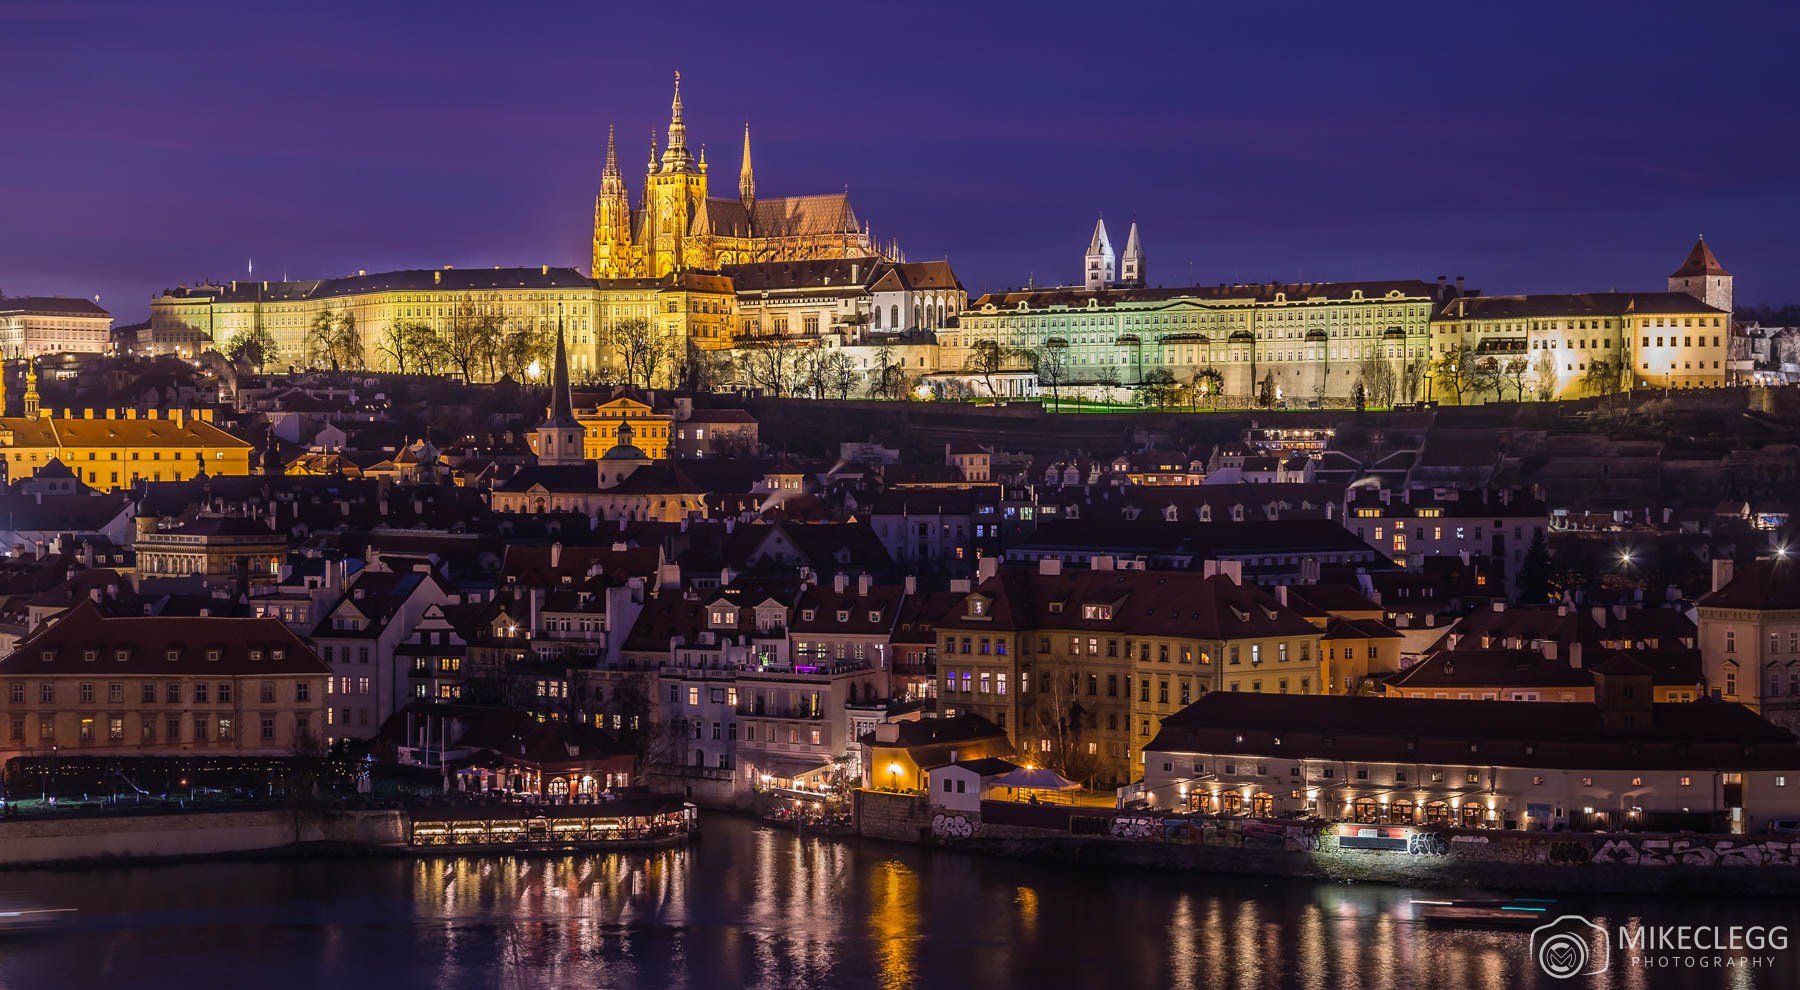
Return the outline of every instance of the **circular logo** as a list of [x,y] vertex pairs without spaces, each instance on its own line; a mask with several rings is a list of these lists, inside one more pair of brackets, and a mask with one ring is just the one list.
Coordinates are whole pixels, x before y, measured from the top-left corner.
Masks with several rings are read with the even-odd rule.
[[1580,974],[1586,967],[1589,956],[1589,948],[1583,939],[1572,933],[1562,932],[1551,935],[1540,942],[1537,953],[1537,962],[1546,974],[1556,979],[1566,979]]

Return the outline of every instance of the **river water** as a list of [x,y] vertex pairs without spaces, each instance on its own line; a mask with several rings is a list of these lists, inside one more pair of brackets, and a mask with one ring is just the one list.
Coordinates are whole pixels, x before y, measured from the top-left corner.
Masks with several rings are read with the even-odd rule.
[[[255,988],[259,990],[570,987],[1058,988],[1448,987],[1499,990],[1523,986],[1684,987],[1792,987],[1800,985],[1800,944],[1760,969],[1644,969],[1618,964],[1600,978],[1556,981],[1538,973],[1523,934],[1430,928],[1409,918],[1412,890],[1143,871],[1119,872],[991,859],[870,842],[813,840],[732,817],[708,816],[702,841],[677,851],[563,857],[220,863],[0,875],[0,889],[79,909],[78,920],[62,931],[0,938],[0,990],[67,988]],[[1557,906],[1607,924],[1787,925],[1800,934],[1800,908],[1794,900],[1567,898]]]

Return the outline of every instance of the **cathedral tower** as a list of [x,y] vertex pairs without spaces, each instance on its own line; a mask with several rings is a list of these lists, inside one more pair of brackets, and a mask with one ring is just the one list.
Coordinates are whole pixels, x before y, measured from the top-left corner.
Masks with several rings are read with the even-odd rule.
[[629,197],[617,161],[616,141],[613,128],[609,126],[606,157],[601,186],[595,205],[593,251],[591,274],[596,279],[630,277],[636,273],[637,267],[631,242]]
[[649,261],[644,275],[660,277],[676,271],[711,267],[711,258],[702,239],[689,240],[695,218],[706,210],[707,186],[704,163],[695,159],[687,146],[679,72],[676,72],[667,146],[646,179],[645,206],[645,234],[639,248],[648,252]]
[[1115,257],[1102,217],[1097,222],[1086,256],[1084,286],[1090,290],[1104,289],[1113,284],[1115,277]]
[[1671,274],[1668,280],[1668,291],[1685,293],[1729,314],[1734,310],[1733,276],[1721,264],[1701,236],[1692,248],[1681,267]]
[[1144,255],[1137,224],[1134,219],[1130,226],[1127,243],[1120,261],[1119,278],[1121,285],[1129,287],[1141,287],[1145,286]]

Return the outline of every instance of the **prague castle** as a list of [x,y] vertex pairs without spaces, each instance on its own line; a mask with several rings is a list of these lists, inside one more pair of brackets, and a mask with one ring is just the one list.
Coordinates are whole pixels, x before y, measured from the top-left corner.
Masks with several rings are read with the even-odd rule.
[[688,147],[679,77],[677,72],[666,147],[659,155],[653,135],[642,197],[637,208],[632,208],[618,160],[615,136],[609,131],[605,165],[594,211],[592,274],[596,279],[658,277],[689,270],[712,270],[738,264],[877,256],[864,225],[860,227],[846,193],[758,199],[753,168],[749,125],[745,126],[737,196],[721,198],[711,196],[704,147],[697,156]]

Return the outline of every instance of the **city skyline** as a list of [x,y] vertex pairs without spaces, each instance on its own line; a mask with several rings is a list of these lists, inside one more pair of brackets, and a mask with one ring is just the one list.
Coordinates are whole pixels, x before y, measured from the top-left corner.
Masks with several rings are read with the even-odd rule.
[[[1074,281],[1094,215],[1143,226],[1150,284],[1457,276],[1488,293],[1658,288],[1673,255],[1704,233],[1737,275],[1745,304],[1792,302],[1800,250],[1783,240],[1800,198],[1780,182],[1795,101],[1778,99],[1778,62],[1757,55],[1780,31],[1744,31],[1749,13],[1715,12],[1701,22],[1646,16],[1627,24],[1516,13],[1483,25],[1401,12],[1378,26],[1326,11],[1275,23],[1167,11],[1165,32],[1055,9],[964,11],[951,34],[923,12],[897,18],[794,7],[751,24],[687,35],[651,14],[569,11],[496,27],[472,7],[450,6],[430,21],[387,11],[293,23],[235,22],[181,44],[144,45],[145,32],[178,32],[179,19],[122,8],[98,14],[18,7],[0,11],[12,70],[3,105],[39,148],[11,159],[20,187],[36,191],[12,210],[16,234],[0,245],[0,289],[17,294],[98,295],[122,323],[143,318],[155,290],[210,277],[306,278],[402,268],[548,264],[585,266],[608,125],[616,126],[629,176],[666,120],[670,74],[683,71],[690,140],[733,174],[744,121],[755,130],[759,192],[775,196],[848,187],[879,243],[896,238],[914,261],[948,256],[973,292]],[[841,44],[865,57],[846,69],[771,51]],[[1723,152],[1752,134],[1772,135],[1757,156]],[[1694,71],[1645,72],[1687,58],[1703,63]],[[458,72],[458,60],[480,58],[493,72]]]

